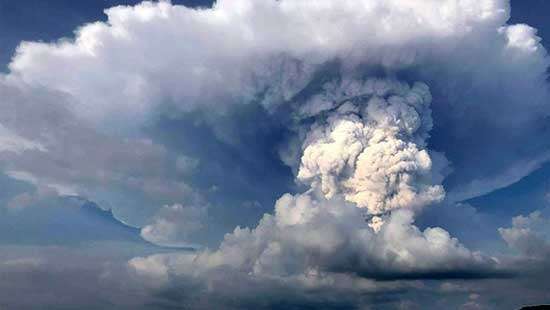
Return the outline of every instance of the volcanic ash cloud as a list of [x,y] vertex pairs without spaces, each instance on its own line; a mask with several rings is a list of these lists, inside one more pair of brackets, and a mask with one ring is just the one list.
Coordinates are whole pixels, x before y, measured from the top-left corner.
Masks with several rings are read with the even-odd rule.
[[431,97],[427,84],[415,83],[411,88],[405,83],[388,80],[369,79],[365,81],[345,81],[327,93],[316,96],[305,107],[316,105],[326,107],[316,115],[320,118],[311,127],[303,144],[303,153],[297,178],[302,182],[309,184],[313,190],[319,190],[328,200],[339,194],[344,196],[345,200],[367,210],[368,214],[378,216],[399,208],[417,208],[441,201],[444,197],[444,191],[441,185],[435,184],[432,175],[432,162],[426,147],[426,139],[432,124],[430,107]]

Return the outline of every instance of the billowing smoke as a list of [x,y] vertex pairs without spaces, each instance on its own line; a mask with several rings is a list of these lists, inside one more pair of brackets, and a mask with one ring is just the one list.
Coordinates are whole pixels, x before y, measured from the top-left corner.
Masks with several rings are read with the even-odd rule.
[[365,81],[344,81],[339,85],[328,84],[325,88],[325,93],[316,96],[304,106],[313,110],[324,109],[319,113],[327,115],[313,124],[304,141],[301,163],[297,177],[300,181],[309,183],[314,190],[319,189],[328,200],[341,193],[347,201],[355,203],[359,208],[366,208],[371,215],[381,215],[398,208],[415,208],[441,201],[444,196],[444,189],[439,185],[433,184],[431,168],[432,164],[429,154],[425,148],[428,135],[432,125],[430,106],[431,98],[427,85],[417,82],[413,87],[394,81],[369,79]]

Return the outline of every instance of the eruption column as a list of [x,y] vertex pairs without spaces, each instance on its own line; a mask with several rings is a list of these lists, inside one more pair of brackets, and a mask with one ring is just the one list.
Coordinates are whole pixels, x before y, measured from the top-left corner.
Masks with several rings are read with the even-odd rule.
[[426,148],[426,140],[432,125],[430,105],[431,97],[427,84],[416,83],[411,87],[404,83],[393,80],[370,79],[365,81],[347,80],[327,84],[323,93],[316,96],[304,105],[303,111],[317,111],[311,114],[317,119],[310,127],[302,146],[303,152],[297,178],[302,182],[310,185],[313,191],[319,192],[328,199],[340,194],[348,201],[365,210],[370,218],[370,224],[376,231],[383,222],[381,216],[395,209],[406,208],[416,209],[440,201],[444,198],[444,191],[442,186],[434,182],[432,175],[432,160]]

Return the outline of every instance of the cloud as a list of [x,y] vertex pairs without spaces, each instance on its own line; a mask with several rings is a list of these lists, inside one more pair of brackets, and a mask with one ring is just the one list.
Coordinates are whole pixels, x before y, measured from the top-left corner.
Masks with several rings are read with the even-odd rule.
[[[4,147],[0,153],[0,168],[12,178],[30,183],[36,187],[36,193],[56,193],[60,195],[78,195],[99,202],[108,201],[103,207],[108,208],[114,205],[117,212],[130,222],[140,223],[163,204],[177,202],[192,201],[198,197],[197,193],[174,173],[177,165],[177,159],[163,147],[145,138],[128,138],[112,136],[85,124],[69,110],[70,96],[43,88],[35,88],[25,84],[14,83],[3,80],[0,84],[0,92],[4,99],[0,104],[2,129],[0,134]],[[143,198],[132,201],[143,206],[143,214],[136,213],[136,208],[123,208],[121,201],[115,198],[122,193],[130,193]],[[22,194],[13,203],[34,200],[31,196],[41,197],[30,193]]]
[[512,227],[506,228],[499,228],[500,235],[511,249],[515,250],[529,258],[533,258],[547,261],[548,256],[550,253],[550,244],[548,240],[550,239],[550,230],[547,229],[549,223],[548,219],[544,218],[540,211],[536,211],[526,216],[519,215],[513,218],[512,223]]
[[[61,195],[79,195],[111,205],[118,218],[143,226],[140,236],[154,243],[171,246],[192,245],[212,222],[223,222],[223,211],[215,219],[205,216],[210,197],[218,206],[238,201],[255,201],[257,197],[244,198],[240,184],[269,189],[271,176],[281,176],[267,168],[265,175],[241,173],[232,163],[270,163],[274,153],[289,167],[299,185],[276,202],[274,212],[265,214],[254,229],[238,227],[226,236],[219,247],[195,252],[134,257],[128,264],[138,276],[153,279],[158,289],[170,287],[196,292],[197,287],[225,301],[232,293],[248,302],[252,297],[267,296],[276,304],[298,291],[297,305],[319,295],[310,292],[330,292],[324,301],[334,298],[338,292],[351,291],[352,299],[359,295],[405,289],[424,279],[482,279],[500,277],[503,264],[488,255],[469,249],[441,227],[418,228],[415,224],[416,211],[442,202],[447,191],[452,202],[469,199],[515,183],[548,160],[547,118],[549,114],[547,78],[548,59],[535,30],[526,25],[506,25],[510,12],[508,0],[380,1],[219,0],[211,8],[193,9],[163,1],[106,9],[107,21],[87,24],[76,30],[74,38],[51,43],[22,42],[0,84],[3,100],[0,104],[0,167],[9,177],[35,185],[37,193],[54,191]],[[152,127],[159,128],[176,119],[190,121],[199,133],[160,132],[156,137],[146,130]],[[519,240],[534,241],[522,226],[500,230],[507,242],[518,248]],[[211,176],[212,167],[220,167],[216,185],[203,181],[199,187],[222,188],[227,200],[192,186]],[[190,155],[194,142],[210,146],[198,156]],[[24,195],[12,200],[22,206],[34,198]],[[264,118],[243,117],[248,108]],[[271,141],[253,141],[257,137],[276,137]],[[196,305],[209,306],[209,301],[198,301]],[[241,213],[231,210],[231,216],[239,218]],[[177,141],[163,141],[167,135]]]
[[206,208],[202,206],[183,206],[179,204],[162,207],[154,218],[152,223],[141,228],[141,236],[146,240],[162,246],[179,247],[197,247],[193,240],[197,240],[196,234],[201,231],[204,233],[204,228],[206,217]]
[[28,150],[37,149],[35,150],[46,151],[44,147],[40,144],[33,141],[30,141],[15,134],[8,129],[1,125],[0,126],[0,139],[1,137],[0,143],[1,147],[0,152],[7,152],[5,151],[13,152],[18,154],[23,151]]
[[[114,118],[130,119],[151,111],[151,106],[167,101],[186,106],[211,101],[242,100],[256,96],[255,92],[269,87],[266,99],[289,99],[305,85],[313,69],[310,64],[319,64],[336,57],[349,57],[355,61],[395,67],[414,64],[419,58],[415,54],[427,53],[432,46],[425,39],[430,38],[447,42],[460,39],[472,33],[472,29],[495,29],[504,23],[509,12],[504,1],[487,0],[480,2],[468,1],[457,4],[453,1],[437,2],[431,1],[412,5],[401,1],[364,3],[356,0],[337,2],[325,0],[319,3],[294,1],[257,1],[241,0],[236,1],[217,1],[211,9],[194,9],[163,2],[155,3],[147,2],[131,7],[119,6],[106,10],[107,22],[90,23],[77,30],[75,40],[62,40],[56,43],[25,42],[20,45],[10,67],[10,77],[65,92],[79,98],[80,104],[74,107],[84,118],[94,120],[108,120]],[[298,60],[277,68],[281,54]],[[311,60],[302,64],[306,57]],[[442,14],[431,14],[435,10]]]
[[214,251],[205,250],[194,254],[169,254],[133,259],[128,263],[141,273],[165,278],[172,274],[208,280],[209,275],[217,270],[267,281],[280,281],[284,283],[299,278],[325,286],[339,286],[329,279],[333,277],[348,276],[354,281],[364,278],[383,280],[397,279],[454,278],[489,277],[497,275],[496,261],[479,253],[470,251],[441,228],[431,228],[421,231],[413,225],[412,211],[407,210],[395,211],[377,233],[363,220],[360,209],[342,201],[318,199],[308,194],[294,196],[286,194],[276,203],[274,215],[265,215],[256,229],[238,228],[226,236],[219,249]]
[[[304,124],[292,121],[302,120],[304,111],[322,108],[314,101],[325,95],[325,106],[348,86],[338,86],[341,78],[351,76],[351,82],[363,83],[371,76],[389,77],[407,82],[424,81],[432,90],[435,131],[432,138],[424,137],[430,148],[448,156],[455,170],[445,182],[452,197],[464,199],[494,190],[524,176],[545,161],[549,146],[543,142],[530,144],[521,152],[508,152],[498,160],[489,160],[488,154],[501,154],[513,144],[540,132],[540,126],[548,112],[544,103],[548,97],[545,76],[548,61],[534,29],[524,25],[504,25],[511,11],[507,1],[484,0],[479,2],[429,1],[413,4],[402,1],[370,2],[351,0],[342,2],[264,1],[234,1],[218,1],[212,8],[194,9],[164,2],[115,7],[107,10],[108,21],[86,24],[77,30],[74,39],[64,39],[53,43],[23,42],[14,57],[6,79],[12,83],[30,85],[32,93],[41,87],[69,97],[65,108],[90,126],[110,135],[137,130],[171,107],[182,113],[198,109],[211,109],[212,128],[219,129],[216,116],[233,109],[235,103],[260,104],[270,111],[270,116],[301,135]],[[173,195],[173,201],[155,201],[158,206],[182,202],[176,193],[186,191],[184,181],[167,181],[165,176],[158,175],[147,180],[129,178],[132,185],[153,195]],[[426,202],[437,199],[442,191],[425,183],[425,189],[416,188],[409,197],[422,197]],[[521,167],[534,161],[532,168],[499,182],[510,166]],[[362,190],[348,197],[364,205],[374,191]],[[476,132],[507,134],[512,140],[502,144]],[[486,164],[482,166],[470,159],[471,145]],[[288,147],[284,147],[284,161],[292,165],[293,159]],[[494,121],[494,101],[505,116]],[[410,161],[428,165],[425,155]],[[129,203],[110,197],[110,204]],[[358,174],[348,184],[366,179]],[[74,191],[75,184],[61,184]],[[531,97],[527,107],[522,98]],[[217,130],[219,136],[225,136],[224,130]],[[468,186],[480,179],[475,188]],[[418,149],[418,155],[429,151]],[[60,181],[48,180],[54,185]]]
[[[416,84],[411,88],[407,84],[381,80],[370,80],[362,84],[356,81],[348,81],[352,86],[330,92],[345,94],[344,99],[330,98],[325,105],[318,97],[315,103],[324,109],[310,108],[317,119],[305,136],[301,164],[297,178],[311,186],[307,193],[296,195],[285,194],[276,202],[274,216],[266,214],[254,230],[238,228],[226,237],[217,251],[204,250],[195,255],[168,255],[133,259],[129,263],[138,273],[166,280],[172,274],[189,276],[207,279],[212,270],[226,268],[231,272],[269,280],[278,279],[286,280],[313,274],[313,281],[324,282],[334,274],[346,274],[379,280],[489,277],[497,274],[496,261],[479,253],[470,251],[441,228],[430,228],[420,231],[413,223],[413,209],[441,201],[444,195],[441,186],[431,186],[431,161],[427,152],[419,149],[423,147],[431,125],[429,110],[430,95],[426,85]],[[170,232],[174,228],[165,218],[156,222],[159,231]],[[363,208],[376,217],[368,221],[364,220]],[[142,229],[142,235],[152,232],[155,226]],[[357,197],[366,196],[365,201],[356,201]]]

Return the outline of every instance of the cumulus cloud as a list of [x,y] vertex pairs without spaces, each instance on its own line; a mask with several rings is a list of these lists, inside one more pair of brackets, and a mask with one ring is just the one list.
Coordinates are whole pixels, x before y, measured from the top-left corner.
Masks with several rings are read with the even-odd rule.
[[548,230],[548,225],[550,221],[542,215],[541,211],[536,211],[526,216],[520,215],[513,218],[512,221],[512,227],[504,228],[499,228],[499,232],[501,236],[510,248],[517,251],[528,258],[533,258],[547,260],[550,254],[550,230]]
[[144,226],[141,230],[141,236],[146,240],[158,245],[176,247],[197,247],[193,240],[198,240],[196,234],[204,228],[206,216],[206,208],[203,206],[183,206],[179,204],[163,206],[156,214],[151,224]]
[[429,228],[422,231],[413,225],[413,213],[408,210],[394,211],[377,233],[362,219],[360,209],[344,201],[319,199],[307,194],[293,196],[288,194],[277,201],[274,215],[265,215],[256,229],[239,228],[227,235],[218,250],[186,254],[168,254],[134,259],[128,263],[143,274],[162,278],[173,274],[208,280],[209,275],[217,270],[270,281],[293,281],[298,278],[314,283],[339,286],[330,279],[341,276],[364,278],[383,280],[406,278],[460,278],[485,277],[497,274],[496,261],[477,252],[471,252],[441,228]]

